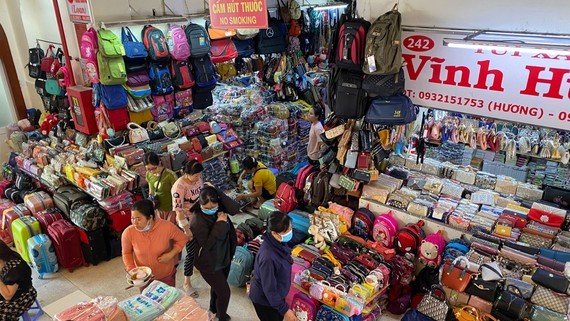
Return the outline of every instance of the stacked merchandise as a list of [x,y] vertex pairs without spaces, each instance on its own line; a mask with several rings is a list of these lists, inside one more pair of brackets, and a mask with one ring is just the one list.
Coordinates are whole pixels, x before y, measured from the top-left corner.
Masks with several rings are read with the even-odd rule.
[[298,157],[299,161],[306,159],[307,159],[307,150],[309,138],[311,123],[305,120],[301,119],[298,122],[298,129],[297,133],[298,145]]
[[254,125],[255,145],[255,152],[260,153],[257,157],[261,162],[269,168],[280,168],[288,165],[287,160],[287,155],[288,147],[286,143],[288,136],[288,123],[287,119],[289,114],[287,109],[287,115],[284,119],[268,118],[258,122]]
[[[465,146],[462,144],[457,144],[450,142],[446,141],[439,147],[436,159],[440,161],[447,161],[454,164],[462,164],[465,157],[464,152],[465,154]],[[477,158],[477,154],[473,157]]]
[[202,174],[204,182],[209,182],[213,184],[217,188],[224,191],[232,189],[233,185],[229,176],[228,175],[228,168],[226,162],[219,158],[215,158],[211,160],[203,163],[204,170]]

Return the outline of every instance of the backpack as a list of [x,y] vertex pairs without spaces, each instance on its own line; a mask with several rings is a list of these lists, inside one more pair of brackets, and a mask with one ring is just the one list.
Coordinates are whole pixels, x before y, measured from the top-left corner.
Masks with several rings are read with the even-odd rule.
[[247,248],[240,246],[238,246],[235,253],[231,263],[230,270],[227,280],[229,285],[236,287],[244,287],[252,272],[253,267],[254,257],[252,253],[247,250]]
[[195,82],[192,75],[191,65],[186,61],[176,60],[172,59],[170,66],[170,70],[172,78],[172,82],[173,86],[177,89],[182,90],[190,88],[194,86]]
[[213,105],[213,98],[212,91],[216,84],[204,87],[200,87],[196,86],[192,88],[193,102],[193,108],[201,110]]
[[137,39],[131,31],[129,27],[122,27],[121,34],[121,38],[123,45],[125,49],[125,56],[128,58],[134,59],[147,58],[148,54],[144,45],[144,44],[137,40]]
[[148,57],[153,61],[162,61],[166,60],[170,57],[168,47],[166,42],[166,38],[161,30],[151,25],[145,25],[142,30],[142,36],[144,45],[148,52]]
[[90,203],[78,203],[73,205],[72,205],[69,217],[73,223],[81,228],[86,231],[93,231],[103,227],[106,225],[106,213],[101,207],[96,204]]
[[324,206],[332,199],[333,193],[332,188],[329,183],[330,182],[331,174],[323,171],[318,173],[314,179],[311,185],[311,203],[316,206]]
[[371,24],[363,19],[355,19],[343,23],[339,30],[338,42],[336,50],[336,64],[340,67],[355,70],[360,70],[365,58],[365,52],[366,34]]
[[350,230],[351,234],[362,238],[366,240],[371,238],[370,236],[373,229],[374,224],[375,220],[375,215],[369,210],[365,208],[359,208],[353,216],[352,226]]
[[214,67],[211,60],[209,56],[206,56],[195,58],[190,59],[193,66],[194,78],[197,86],[204,87],[216,84],[217,80],[215,74]]
[[213,63],[220,63],[224,62],[229,61],[238,57],[238,52],[234,43],[231,38],[227,37],[229,38],[225,38],[214,40],[212,40],[211,45],[210,54],[211,52],[211,59]]
[[285,36],[282,29],[280,21],[272,17],[269,21],[268,28],[266,29],[260,29],[257,42],[257,48],[259,54],[264,54],[281,53],[287,50],[287,46]]
[[388,303],[386,306],[386,310],[393,314],[400,315],[404,313],[410,307],[412,296],[412,289],[410,285],[404,284],[398,284],[391,288],[388,297]]
[[30,48],[29,51],[29,57],[28,68],[29,76],[33,78],[45,78],[45,72],[42,71],[40,67],[41,65],[41,61],[44,57],[44,50],[39,47],[35,47],[37,48]]
[[367,93],[362,89],[363,75],[360,71],[347,70],[335,67],[333,70],[333,79],[332,98],[333,104],[332,108],[336,116],[343,118],[358,119],[366,114],[367,100]]
[[280,184],[275,194],[274,203],[275,207],[279,210],[284,213],[288,213],[292,211],[297,208],[298,202],[296,196],[295,188],[293,187],[292,183],[285,182]]
[[257,236],[263,234],[265,230],[264,222],[259,218],[258,217],[254,217],[246,220],[245,223],[250,227],[256,237]]
[[96,55],[98,48],[98,37],[97,33],[95,29],[91,27],[86,31],[82,34],[81,38],[80,47],[80,53],[82,58],[93,61],[96,59]]
[[185,31],[183,29],[180,25],[171,25],[168,29],[166,36],[167,45],[171,55],[173,59],[182,61],[186,61],[190,56],[190,46],[186,37]]
[[174,108],[174,104],[175,100],[173,94],[168,94],[166,95],[152,96],[154,104],[154,106],[151,110],[154,120],[158,122],[166,120],[173,118]]
[[162,95],[171,93],[173,91],[173,87],[171,75],[168,69],[164,64],[158,63],[151,63],[149,66],[149,74],[151,90],[153,95]]
[[[187,89],[185,90],[179,90],[175,91],[175,96],[176,106],[180,109],[187,109],[189,114],[192,110],[193,102],[192,89]],[[180,115],[183,112],[179,111],[177,112],[177,114],[175,110],[175,117]]]
[[243,245],[247,243],[252,240],[255,236],[253,231],[249,225],[245,223],[241,223],[237,226],[236,230],[236,234],[238,237],[238,241],[239,245]]
[[126,70],[123,58],[121,56],[117,57],[105,57],[100,50],[97,54],[97,60],[99,71],[99,80],[101,84],[108,85],[118,85],[126,83],[127,77]]
[[403,94],[405,87],[405,78],[403,68],[396,74],[384,75],[365,75],[364,80],[362,86],[367,93],[369,97],[373,97],[380,96],[385,97]]
[[289,308],[294,311],[298,320],[315,321],[316,319],[317,313],[321,304],[319,301],[311,297],[304,293],[301,292],[294,295],[292,302]]
[[337,310],[326,305],[322,305],[318,311],[315,321],[350,321],[351,319],[347,316]]
[[398,224],[392,215],[392,211],[380,215],[375,219],[373,227],[372,235],[374,240],[378,242],[382,242],[383,245],[390,248],[393,246],[394,238],[398,229]]
[[444,249],[443,258],[443,260],[449,259],[453,261],[456,258],[460,256],[465,256],[469,250],[470,246],[469,242],[461,238],[457,238],[459,239],[454,239],[449,242]]
[[425,221],[421,220],[417,223],[413,224],[409,224],[404,227],[397,232],[395,238],[395,247],[398,253],[402,255],[408,253],[417,254],[419,248],[423,239],[425,238],[425,234],[422,228]]
[[234,44],[236,48],[238,55],[238,57],[249,57],[255,53],[255,42],[253,39],[249,39],[241,40],[234,39]]
[[367,33],[366,38],[365,53],[366,57],[374,55],[374,60],[364,59],[362,69],[364,73],[372,75],[382,75],[397,74],[402,66],[401,29],[401,15],[397,10],[397,4],[392,10],[379,17],[371,26]]
[[121,57],[125,55],[125,51],[124,47],[122,43],[119,39],[112,31],[105,29],[100,29],[97,31],[98,49],[97,54],[106,57],[114,58],[115,57]]
[[99,89],[100,89],[101,101],[107,109],[112,110],[123,108],[128,106],[127,91],[120,85],[101,85]]
[[191,57],[200,57],[208,55],[210,52],[210,46],[211,48],[210,39],[208,33],[205,28],[197,24],[191,23],[186,26],[185,31],[186,36],[188,43],[190,47],[190,51]]
[[311,172],[314,172],[315,170],[314,166],[307,164],[300,169],[297,175],[296,181],[295,184],[295,188],[300,191],[304,189],[306,182],[307,178]]

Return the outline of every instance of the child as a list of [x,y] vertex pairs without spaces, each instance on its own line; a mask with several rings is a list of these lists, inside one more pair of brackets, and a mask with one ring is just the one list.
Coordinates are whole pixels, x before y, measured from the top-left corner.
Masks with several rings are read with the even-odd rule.
[[319,152],[322,144],[322,140],[320,136],[324,129],[320,121],[322,117],[323,112],[321,106],[315,106],[310,109],[308,116],[308,120],[311,122],[311,126],[309,136],[309,142],[307,148],[308,156],[308,160],[311,165],[315,166],[319,166]]

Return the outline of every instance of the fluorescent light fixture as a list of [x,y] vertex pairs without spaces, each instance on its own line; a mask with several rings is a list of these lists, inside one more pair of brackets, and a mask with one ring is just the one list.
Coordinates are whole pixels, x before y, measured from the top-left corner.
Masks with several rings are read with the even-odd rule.
[[334,2],[336,3],[331,3],[320,5],[315,6],[314,9],[314,10],[319,11],[329,10],[340,9],[345,9],[348,5],[349,4],[338,2]]

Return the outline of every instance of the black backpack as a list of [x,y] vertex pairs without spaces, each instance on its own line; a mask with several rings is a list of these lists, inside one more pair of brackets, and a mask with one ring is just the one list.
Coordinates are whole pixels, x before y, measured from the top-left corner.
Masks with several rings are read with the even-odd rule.
[[150,86],[153,95],[162,95],[170,93],[173,91],[173,87],[171,75],[169,69],[164,64],[158,63],[149,63],[149,70]]
[[197,86],[201,87],[205,87],[216,84],[217,81],[216,76],[214,69],[213,63],[211,61],[210,57],[206,55],[206,56],[195,58],[190,58],[193,66],[194,78]]
[[46,78],[46,74],[41,69],[41,61],[44,57],[44,53],[43,49],[42,49],[38,47],[34,48],[30,48],[29,51],[29,59],[28,68],[29,76],[33,78]]
[[363,87],[363,73],[360,71],[347,70],[339,68],[335,68],[333,71],[333,79],[331,91],[333,104],[332,108],[336,116],[343,118],[358,119],[362,117],[366,114],[367,100],[367,94]]
[[142,33],[143,43],[148,52],[148,57],[153,61],[164,61],[169,59],[170,57],[168,46],[163,32],[159,29],[151,25],[147,25],[143,27]]
[[280,21],[274,18],[269,19],[268,29],[261,29],[258,36],[257,49],[259,54],[265,54],[280,53],[286,51],[287,45],[283,31]]
[[252,218],[250,218],[245,221],[246,224],[250,227],[254,234],[254,237],[263,233],[265,230],[264,222],[260,219],[256,217]]
[[190,47],[191,57],[201,57],[206,56],[210,53],[211,45],[209,35],[205,28],[199,25],[193,23],[189,23],[185,28],[185,33]]
[[213,105],[213,100],[212,91],[215,87],[215,85],[204,87],[200,87],[196,86],[192,87],[193,107],[195,109],[199,109],[201,110]]

